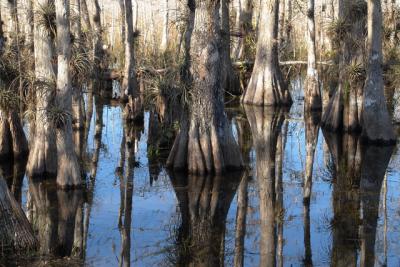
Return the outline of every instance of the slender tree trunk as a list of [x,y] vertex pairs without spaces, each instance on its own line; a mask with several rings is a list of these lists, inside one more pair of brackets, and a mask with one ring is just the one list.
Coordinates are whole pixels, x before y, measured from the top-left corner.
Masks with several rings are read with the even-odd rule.
[[368,0],[368,39],[367,43],[368,47],[368,61],[367,78],[364,89],[363,115],[362,117],[364,126],[362,133],[363,138],[373,143],[384,143],[382,144],[393,143],[396,141],[393,128],[387,107],[384,95],[382,65],[382,17],[381,4],[380,0]]
[[121,32],[121,40],[125,40],[126,33],[125,16],[126,12],[125,11],[125,5],[124,1],[126,0],[119,0],[120,14]]
[[240,89],[238,76],[235,72],[232,65],[230,53],[231,49],[231,42],[230,27],[229,4],[229,0],[221,0],[221,20],[222,42],[222,64],[223,64],[222,88],[231,94],[236,95],[240,95]]
[[261,2],[261,13],[264,15],[260,17],[259,34],[257,43],[256,58],[252,74],[247,88],[242,97],[242,103],[264,106],[272,106],[291,105],[292,101],[287,85],[284,80],[279,66],[278,53],[278,44],[277,40],[278,36],[278,28],[279,0],[269,0]]
[[168,7],[169,0],[164,0],[165,9],[164,12],[164,17],[162,31],[161,43],[160,48],[162,53],[164,53],[166,52],[168,48],[169,30],[169,5]]
[[317,110],[321,109],[322,105],[320,87],[318,73],[316,63],[316,43],[315,32],[316,34],[315,25],[315,0],[308,0],[307,19],[307,43],[308,55],[307,76],[305,90],[305,103],[304,103],[306,111]]
[[[69,8],[69,0],[55,0],[57,24],[58,73],[57,78],[57,92],[56,101],[59,108],[71,114],[72,106],[72,96],[71,79],[69,69],[69,64],[71,52],[70,33]],[[70,118],[67,118],[63,123],[63,125],[58,125],[56,130],[57,146],[58,169],[57,170],[57,185],[63,188],[80,186],[82,182],[81,179],[81,174],[76,154],[74,148],[72,136],[72,123]]]
[[55,88],[54,82],[55,76],[52,60],[53,58],[53,48],[51,34],[41,24],[40,8],[48,4],[48,0],[39,0],[34,2],[34,40],[35,62],[35,77],[39,82],[36,88],[36,108],[34,126],[33,140],[31,140],[31,147],[28,161],[27,170],[28,176],[36,176],[43,177],[43,175],[55,175],[57,172],[57,153],[55,136],[54,132],[54,128],[47,112],[50,108],[53,102],[53,96]]
[[87,0],[80,0],[81,2],[81,10],[80,10],[82,17],[81,15],[82,28],[87,32],[89,32],[92,28],[89,14],[87,4]]
[[248,203],[248,194],[247,190],[248,184],[248,179],[249,175],[248,172],[244,172],[243,176],[238,189],[237,199],[237,203],[236,224],[235,238],[234,261],[234,267],[240,267],[244,266],[244,257],[245,243],[246,227],[246,223]]
[[126,27],[125,36],[125,62],[124,75],[123,80],[121,86],[121,99],[128,102],[125,107],[124,111],[124,115],[125,119],[129,121],[133,121],[137,117],[140,112],[141,108],[141,103],[137,86],[136,73],[135,66],[134,43],[134,37],[132,17],[132,0],[124,0],[125,6],[125,29]]

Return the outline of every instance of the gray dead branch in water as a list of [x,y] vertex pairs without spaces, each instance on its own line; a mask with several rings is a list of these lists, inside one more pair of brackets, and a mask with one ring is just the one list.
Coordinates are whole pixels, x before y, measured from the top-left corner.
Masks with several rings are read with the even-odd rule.
[[21,251],[24,250],[32,250],[36,248],[38,243],[32,228],[23,211],[21,207],[14,198],[10,192],[4,179],[0,177],[0,249],[5,250],[12,249]]

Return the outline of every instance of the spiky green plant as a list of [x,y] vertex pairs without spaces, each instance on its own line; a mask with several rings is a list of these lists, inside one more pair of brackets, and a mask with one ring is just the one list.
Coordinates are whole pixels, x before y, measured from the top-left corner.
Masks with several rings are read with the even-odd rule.
[[360,64],[354,63],[356,64],[352,64],[347,67],[347,71],[346,71],[350,81],[353,82],[357,82],[364,81],[366,77],[366,71],[364,67]]
[[328,24],[327,31],[327,33],[335,43],[340,43],[347,38],[348,33],[351,29],[351,24],[346,21],[346,20],[340,18],[335,20]]

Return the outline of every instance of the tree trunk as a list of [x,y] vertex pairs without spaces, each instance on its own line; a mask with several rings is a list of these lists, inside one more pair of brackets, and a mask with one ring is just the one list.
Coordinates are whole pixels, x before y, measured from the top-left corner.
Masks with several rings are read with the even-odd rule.
[[244,60],[248,55],[249,50],[248,43],[248,39],[253,30],[253,21],[252,23],[253,15],[254,4],[253,1],[255,0],[243,0],[240,7],[239,25],[240,35],[241,33],[241,38],[239,38],[239,43],[237,47],[238,48],[234,50],[234,58],[240,60]]
[[168,48],[169,28],[169,11],[168,0],[164,0],[164,5],[165,5],[163,25],[162,29],[162,33],[160,49],[162,53],[164,53],[166,52]]
[[260,213],[260,266],[276,266],[276,229],[275,225],[276,219],[276,198],[275,185],[276,171],[275,167],[276,159],[276,153],[278,137],[281,132],[284,117],[281,111],[273,108],[266,108],[250,106],[244,107],[251,128],[253,139],[253,146],[255,147],[256,159],[256,174],[259,187],[260,201],[259,199]]
[[26,251],[34,249],[37,247],[37,241],[31,226],[28,221],[20,205],[19,205],[11,194],[4,179],[0,177],[0,246],[3,251],[9,249],[14,250],[22,250]]
[[360,250],[360,266],[374,266],[375,262],[375,244],[377,228],[378,225],[380,196],[382,184],[394,147],[392,146],[382,147],[372,146],[366,146],[363,150],[361,173],[361,184],[360,188],[361,194],[362,218],[362,224],[360,228],[360,237],[361,241]]
[[124,115],[125,119],[129,121],[133,121],[137,117],[140,112],[141,108],[141,103],[137,86],[135,67],[134,42],[134,36],[132,17],[132,0],[124,0],[125,8],[125,29],[126,27],[125,36],[125,62],[124,75],[123,80],[121,86],[121,99],[128,102],[125,107],[124,111]]
[[55,77],[52,60],[53,60],[53,48],[51,34],[41,24],[41,19],[40,11],[41,7],[48,4],[48,0],[39,0],[34,2],[34,40],[35,62],[35,75],[38,85],[36,88],[36,104],[35,121],[30,124],[34,124],[33,140],[31,140],[31,146],[27,168],[27,173],[30,177],[35,176],[42,177],[47,175],[54,176],[57,172],[57,156],[56,143],[53,125],[51,120],[47,111],[49,110],[53,102],[53,96],[55,89],[54,81]]
[[190,53],[190,77],[191,83],[189,115],[183,115],[181,121],[181,128],[168,158],[167,165],[177,171],[187,169],[189,173],[197,174],[214,173],[221,173],[231,169],[241,169],[243,164],[238,146],[233,137],[232,132],[224,111],[223,92],[221,85],[221,45],[219,12],[220,8],[220,1],[208,1],[197,1],[196,4],[193,35],[191,40]]
[[251,104],[262,106],[274,106],[291,105],[292,102],[290,93],[284,80],[279,66],[278,55],[278,44],[277,40],[278,36],[278,24],[279,4],[279,0],[270,0],[261,2],[261,13],[264,15],[260,17],[259,34],[257,43],[256,58],[251,78],[242,98],[242,103]]
[[[71,51],[70,34],[69,7],[69,0],[55,0],[57,24],[57,45],[58,53],[57,58],[58,64],[57,87],[57,94],[56,99],[58,107],[62,110],[70,114],[72,109],[72,96],[71,79],[69,69],[69,64]],[[80,186],[82,182],[80,169],[74,147],[72,136],[72,127],[71,118],[67,117],[62,124],[58,126],[56,130],[57,146],[57,158],[58,162],[57,175],[57,185],[63,188],[76,187]]]
[[240,95],[240,87],[239,80],[238,76],[233,68],[230,54],[231,48],[231,42],[230,27],[229,4],[229,0],[221,0],[221,21],[222,43],[222,62],[223,66],[222,77],[222,88],[232,95]]
[[364,33],[365,29],[367,8],[363,1],[354,2],[341,0],[338,4],[339,19],[350,25],[346,36],[333,41],[339,53],[336,59],[338,66],[339,77],[338,82],[338,87],[329,102],[323,116],[322,123],[324,128],[334,131],[356,132],[361,129],[361,114],[362,98],[364,82],[364,71],[365,61],[364,63],[365,53],[364,44],[365,40]]
[[82,32],[81,28],[81,0],[75,0],[71,0],[70,4],[71,6],[70,11],[71,9],[71,33],[72,33],[74,37],[73,42],[74,43],[79,45],[79,43],[81,36]]
[[241,181],[239,185],[237,196],[237,204],[236,223],[235,238],[234,261],[234,267],[240,267],[244,266],[245,237],[246,233],[246,223],[248,203],[248,184],[249,176],[248,172],[244,172]]
[[305,84],[305,99],[304,103],[306,111],[316,110],[320,110],[322,108],[322,104],[320,88],[318,73],[316,63],[316,49],[315,32],[316,34],[315,25],[315,0],[308,0],[307,21],[307,41],[308,57],[307,74],[307,78]]
[[126,12],[125,11],[125,5],[124,1],[126,0],[119,0],[120,14],[121,32],[121,40],[125,40],[126,33],[125,16]]
[[364,97],[362,118],[364,127],[363,126],[362,137],[372,143],[377,143],[386,144],[395,143],[396,139],[384,96],[384,90],[382,68],[382,13],[380,0],[368,0],[368,61],[367,78],[364,89]]
[[89,32],[92,28],[89,14],[87,4],[87,0],[80,0],[81,2],[81,9],[80,11],[82,15],[81,19],[82,25],[83,30],[84,30],[87,32]]

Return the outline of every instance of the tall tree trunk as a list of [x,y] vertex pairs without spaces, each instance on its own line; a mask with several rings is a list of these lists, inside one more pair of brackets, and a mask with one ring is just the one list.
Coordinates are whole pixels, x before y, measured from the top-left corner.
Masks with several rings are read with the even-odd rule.
[[125,11],[125,5],[124,1],[126,0],[119,0],[120,14],[121,32],[121,40],[125,40],[126,33],[125,16],[126,12]]
[[316,43],[315,32],[316,34],[315,25],[315,0],[308,0],[307,19],[307,45],[308,53],[307,76],[305,90],[305,103],[304,103],[306,111],[317,110],[321,109],[322,105],[320,87],[318,73],[316,63]]
[[246,223],[248,203],[248,184],[249,176],[248,172],[244,172],[241,181],[239,185],[237,196],[237,203],[236,223],[235,238],[234,261],[234,267],[240,267],[244,266],[244,257],[245,243],[246,227]]
[[390,117],[388,112],[384,94],[383,76],[382,69],[382,13],[380,0],[368,0],[368,39],[367,43],[368,47],[368,59],[367,78],[364,89],[363,115],[362,113],[363,126],[362,137],[372,143],[383,143],[381,144],[394,143],[396,141],[393,128]]
[[323,127],[332,131],[358,132],[361,128],[361,111],[364,80],[365,52],[364,45],[365,39],[364,35],[367,11],[367,7],[365,1],[358,1],[342,0],[338,2],[338,8],[339,20],[350,25],[346,35],[340,37],[333,41],[333,45],[338,51],[338,55],[335,60],[337,60],[339,77],[338,82],[338,87],[331,98],[324,112],[322,120]]
[[191,96],[188,116],[183,115],[181,121],[181,128],[168,158],[167,165],[175,170],[187,170],[192,174],[221,173],[229,169],[241,169],[243,164],[238,146],[234,138],[224,110],[223,97],[223,91],[221,87],[221,52],[220,19],[219,15],[220,1],[195,1],[195,15],[193,33],[190,49],[190,80],[192,81],[190,91]]
[[164,17],[162,31],[161,43],[160,48],[162,53],[164,53],[166,52],[168,48],[169,30],[169,5],[168,7],[169,0],[164,0],[164,9],[165,7],[164,13]]
[[268,107],[267,108],[250,106],[245,105],[245,111],[251,128],[253,139],[253,143],[256,153],[256,174],[259,187],[260,225],[260,266],[275,266],[276,262],[276,228],[275,224],[276,220],[276,194],[275,190],[276,172],[276,153],[278,137],[281,132],[284,117],[281,111]]
[[248,44],[248,40],[253,30],[253,21],[252,23],[253,17],[254,4],[253,1],[255,0],[243,0],[241,4],[239,12],[240,12],[239,19],[239,28],[241,36],[241,38],[239,38],[239,42],[237,47],[238,48],[234,50],[234,58],[241,60],[244,60],[248,55],[248,51],[249,49]]
[[136,73],[135,66],[134,43],[134,35],[132,17],[132,0],[124,0],[125,8],[125,62],[124,75],[123,80],[121,86],[121,99],[128,102],[125,107],[124,112],[124,116],[126,120],[133,121],[138,115],[141,109],[141,103],[137,86]]
[[[58,63],[57,86],[57,92],[56,101],[59,108],[64,111],[70,114],[72,110],[72,95],[71,80],[69,66],[71,52],[70,33],[69,8],[69,0],[55,0],[57,28],[57,48],[58,52],[57,59]],[[72,125],[71,118],[67,117],[62,124],[58,126],[56,130],[57,146],[57,158],[58,162],[57,175],[57,185],[63,188],[80,186],[82,182],[80,169],[74,147],[72,136]]]
[[87,0],[80,0],[81,2],[81,10],[80,10],[82,17],[81,15],[82,28],[87,32],[89,32],[92,28],[89,14],[87,4]]
[[57,172],[57,153],[55,136],[54,131],[54,126],[49,116],[48,111],[53,103],[53,96],[55,89],[54,81],[56,76],[55,75],[52,62],[53,58],[53,48],[51,34],[41,23],[42,18],[40,11],[41,7],[49,4],[49,0],[39,0],[34,2],[34,40],[35,62],[35,75],[38,85],[36,88],[36,109],[34,122],[31,122],[34,126],[33,140],[31,140],[31,147],[28,161],[27,170],[28,176],[36,176],[43,177],[43,175],[47,175],[54,176]]
[[261,12],[263,15],[260,19],[256,54],[256,58],[251,78],[242,98],[242,103],[264,106],[273,106],[290,105],[292,102],[289,90],[284,80],[279,66],[278,53],[278,44],[277,40],[278,36],[278,29],[279,1],[276,0],[261,1]]
[[221,0],[221,20],[222,42],[222,69],[223,67],[222,76],[222,88],[231,94],[236,95],[240,95],[239,79],[233,68],[230,55],[231,47],[230,23],[229,8],[229,0]]

